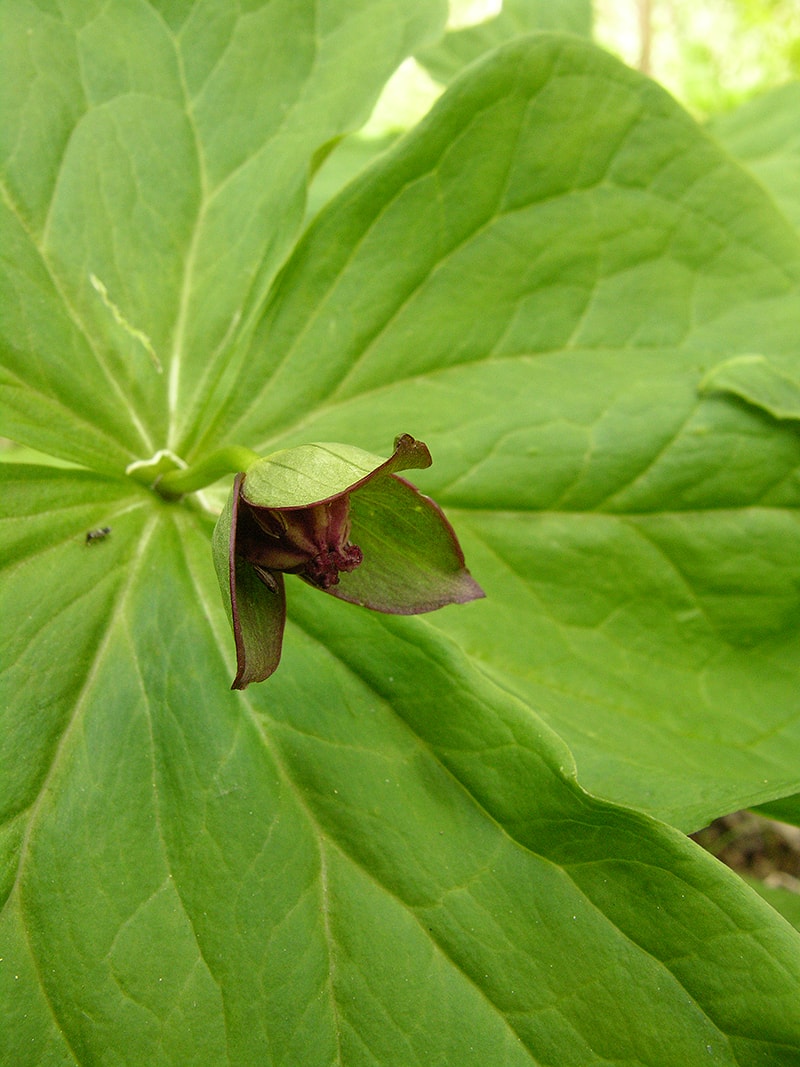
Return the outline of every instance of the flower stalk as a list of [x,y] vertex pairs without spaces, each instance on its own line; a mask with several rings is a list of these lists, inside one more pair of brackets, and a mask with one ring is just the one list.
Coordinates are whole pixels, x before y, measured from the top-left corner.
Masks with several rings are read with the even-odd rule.
[[153,485],[157,492],[170,500],[188,493],[199,491],[228,474],[244,470],[262,458],[252,450],[239,446],[228,446],[213,453],[193,466],[170,470],[158,476]]

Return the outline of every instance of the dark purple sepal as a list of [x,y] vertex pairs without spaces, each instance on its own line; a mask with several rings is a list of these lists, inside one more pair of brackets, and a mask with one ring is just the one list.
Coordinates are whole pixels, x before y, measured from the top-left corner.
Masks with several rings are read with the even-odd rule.
[[231,689],[244,689],[252,682],[263,681],[273,673],[280,661],[286,611],[283,573],[264,570],[238,555],[238,541],[251,535],[246,522],[241,524],[240,505],[240,487],[245,474],[238,474],[228,500],[215,529],[213,545],[215,564],[223,598],[233,629],[237,661],[237,673]]

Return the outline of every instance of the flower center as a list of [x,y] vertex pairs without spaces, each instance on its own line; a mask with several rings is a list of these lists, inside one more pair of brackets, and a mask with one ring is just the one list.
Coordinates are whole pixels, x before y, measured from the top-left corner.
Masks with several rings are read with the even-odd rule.
[[344,495],[324,503],[296,509],[263,508],[246,504],[240,509],[237,552],[263,572],[278,571],[300,575],[316,587],[326,590],[339,583],[339,573],[353,571],[364,560],[361,549],[350,542],[349,497]]
[[340,546],[330,546],[324,549],[308,562],[301,572],[307,579],[320,588],[327,589],[339,583],[339,572],[351,572],[363,562],[363,553],[359,547],[350,543]]

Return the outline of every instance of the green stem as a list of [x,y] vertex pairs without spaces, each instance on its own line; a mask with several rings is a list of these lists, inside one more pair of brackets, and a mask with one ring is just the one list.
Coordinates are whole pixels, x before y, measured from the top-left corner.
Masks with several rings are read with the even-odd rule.
[[261,458],[258,454],[249,449],[239,446],[229,446],[213,453],[193,466],[182,469],[171,470],[158,477],[154,487],[163,497],[172,498],[200,490],[228,474],[246,470],[250,465]]

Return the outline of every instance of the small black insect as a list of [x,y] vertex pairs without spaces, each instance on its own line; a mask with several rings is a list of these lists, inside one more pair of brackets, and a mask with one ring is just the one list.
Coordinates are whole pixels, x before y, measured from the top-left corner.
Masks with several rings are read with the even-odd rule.
[[107,526],[98,529],[90,530],[86,533],[86,544],[90,545],[98,541],[104,540],[111,534],[111,528]]

